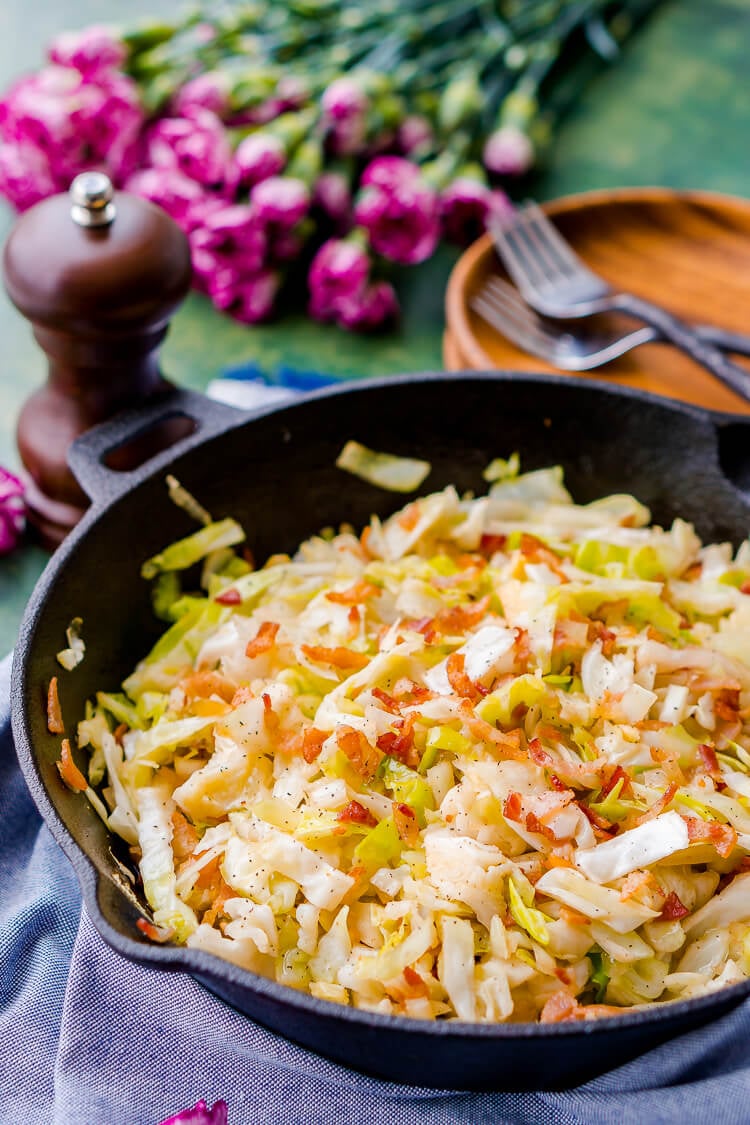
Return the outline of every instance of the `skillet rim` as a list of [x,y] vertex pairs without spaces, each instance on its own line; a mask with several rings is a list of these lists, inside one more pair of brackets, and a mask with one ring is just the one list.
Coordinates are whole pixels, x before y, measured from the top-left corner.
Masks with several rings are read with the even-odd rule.
[[[75,841],[54,806],[37,768],[26,703],[30,687],[29,656],[40,619],[54,590],[56,579],[93,525],[127,496],[163,472],[172,461],[258,419],[303,409],[308,402],[418,383],[429,384],[468,381],[562,386],[566,393],[640,402],[711,424],[718,435],[722,426],[740,423],[750,429],[750,416],[719,411],[589,377],[583,384],[574,376],[524,372],[467,370],[461,371],[418,372],[344,381],[282,403],[272,403],[251,411],[237,410],[237,422],[222,404],[228,422],[220,433],[194,434],[152,458],[134,472],[121,474],[124,485],[115,493],[94,499],[89,510],[48,562],[38,580],[26,607],[15,648],[11,676],[11,715],[14,744],[24,777],[41,817],[74,868],[85,908],[98,933],[112,949],[127,959],[170,970],[187,972],[214,992],[214,980],[250,996],[255,996],[330,1022],[435,1039],[522,1040],[580,1038],[697,1017],[706,1009],[727,1012],[750,994],[750,978],[697,997],[633,1009],[601,1019],[555,1023],[482,1023],[458,1020],[432,1021],[365,1011],[315,997],[256,974],[213,955],[183,946],[160,945],[124,936],[107,922],[99,907],[97,893],[102,876],[85,850]],[[750,503],[750,497],[727,478],[727,482]],[[164,412],[169,411],[173,394],[163,398]],[[237,1008],[250,1018],[257,1018],[244,1008]],[[691,1019],[691,1027],[707,1021]]]

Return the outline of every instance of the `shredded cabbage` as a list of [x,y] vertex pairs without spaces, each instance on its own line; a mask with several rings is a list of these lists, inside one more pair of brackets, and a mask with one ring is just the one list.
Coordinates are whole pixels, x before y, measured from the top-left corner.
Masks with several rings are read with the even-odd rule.
[[[79,745],[90,748],[89,796],[138,861],[145,896],[162,934],[323,999],[380,1012],[481,1021],[551,1020],[593,1004],[595,1014],[697,995],[750,975],[750,579],[750,547],[704,546],[684,520],[661,530],[636,498],[620,494],[577,506],[556,467],[521,474],[516,455],[488,466],[489,495],[463,497],[453,488],[414,499],[384,522],[374,517],[360,537],[349,527],[324,532],[256,570],[231,550],[245,535],[232,519],[216,522],[175,484],[176,498],[205,525],[143,564],[154,583],[154,608],[170,627],[122,685],[102,685],[79,727]],[[350,443],[338,464],[387,488],[415,490],[430,469],[426,463],[379,455]],[[72,627],[71,661],[83,650]]]

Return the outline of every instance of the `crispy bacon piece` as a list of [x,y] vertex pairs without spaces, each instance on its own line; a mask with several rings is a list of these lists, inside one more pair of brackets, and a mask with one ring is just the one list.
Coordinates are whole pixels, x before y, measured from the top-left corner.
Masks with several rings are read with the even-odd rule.
[[479,550],[485,555],[489,557],[500,551],[503,551],[507,542],[507,536],[503,534],[482,534],[479,545]]
[[512,791],[507,794],[503,806],[503,814],[506,819],[519,823],[522,821],[522,800],[521,796],[518,792]]
[[723,786],[724,784],[717,757],[714,748],[707,744],[702,744],[697,747],[697,752],[701,760],[703,767],[703,772],[712,777],[712,779]]
[[577,806],[596,830],[608,836],[615,835],[618,829],[617,825],[598,814],[593,810],[583,801],[576,801]]
[[264,722],[266,729],[269,734],[274,734],[278,731],[280,720],[273,708],[273,704],[269,693],[263,693],[262,698],[264,709]]
[[545,861],[547,868],[574,868],[574,865],[572,861],[564,856],[552,852],[546,855]]
[[604,1016],[622,1014],[622,1009],[612,1005],[598,1004],[581,1005],[568,993],[562,990],[553,994],[543,1007],[540,1017],[540,1023],[554,1023],[572,1020],[577,1021],[586,1021],[600,1018]]
[[372,813],[357,801],[352,799],[338,814],[337,820],[344,823],[352,823],[361,824],[370,827],[375,827],[378,822]]
[[219,917],[224,914],[224,907],[227,901],[232,898],[237,897],[237,892],[222,881],[222,882],[210,908],[202,915],[201,922],[213,926]]
[[302,644],[300,648],[304,655],[314,663],[327,664],[345,670],[352,669],[356,670],[365,667],[369,662],[370,657],[363,653],[356,652],[345,647],[341,646],[331,648],[317,645],[313,646]]
[[490,601],[489,594],[473,603],[462,606],[458,605],[441,609],[433,620],[434,628],[444,635],[464,632],[478,624],[488,613]]
[[241,604],[242,599],[238,590],[234,587],[230,587],[214,597],[214,601],[219,604],[229,606]]
[[175,809],[172,815],[171,821],[173,829],[172,846],[176,862],[181,862],[193,854],[199,839],[198,833],[194,826],[179,809]]
[[350,761],[355,771],[364,778],[368,779],[373,777],[377,770],[382,757],[382,752],[370,744],[362,732],[347,726],[342,726],[336,729],[336,740],[339,748]]
[[427,985],[421,976],[413,969],[409,966],[406,966],[403,971],[403,977],[408,987],[408,991],[407,995],[412,998],[429,996],[429,991]]
[[505,757],[520,761],[524,760],[527,756],[522,748],[523,733],[519,727],[507,732],[498,729],[488,722],[475,715],[469,701],[465,699],[461,706],[461,714],[464,722],[474,737],[481,741],[493,744]]
[[602,788],[599,800],[604,800],[615,787],[621,779],[623,781],[621,793],[628,791],[631,787],[630,777],[620,765],[617,765]]
[[325,741],[329,736],[329,732],[322,731],[314,727],[309,727],[304,732],[302,736],[302,746],[301,748],[303,759],[309,764],[316,760],[321,752],[322,746]]
[[232,698],[231,703],[232,707],[237,707],[249,701],[254,698],[253,694],[248,685],[243,685],[236,691]]
[[393,802],[393,812],[394,822],[399,836],[406,844],[413,845],[419,840],[419,826],[416,815],[413,809],[408,804]]
[[480,695],[476,686],[465,672],[465,658],[462,653],[454,652],[447,659],[446,668],[448,681],[456,694],[465,698],[475,701],[479,699]]
[[556,839],[553,831],[538,818],[534,812],[528,812],[525,818],[525,825],[528,831],[537,833],[542,835],[546,838],[552,840]]
[[206,699],[212,696],[217,696],[227,703],[232,703],[237,691],[237,685],[231,680],[215,671],[200,671],[188,675],[180,681],[179,686],[184,692],[189,701],[198,698]]
[[394,720],[394,725],[397,729],[393,731],[387,731],[377,737],[376,746],[385,753],[402,761],[409,766],[415,766],[419,763],[420,755],[414,750],[414,728],[415,716],[411,714],[404,718]]
[[568,577],[562,567],[561,561],[557,554],[538,538],[528,533],[522,533],[520,540],[520,550],[525,559],[533,563],[543,563],[564,583],[569,581]]
[[123,745],[123,737],[128,732],[129,728],[126,723],[120,723],[113,732],[113,736],[118,745],[122,747]]
[[326,599],[333,603],[348,606],[358,606],[381,593],[380,587],[363,580],[357,582],[347,589],[339,592],[334,591],[326,594]]
[[65,729],[58,693],[58,680],[57,676],[53,676],[50,681],[47,696],[47,723],[48,731],[53,734],[63,734]]
[[667,895],[660,916],[660,920],[678,920],[689,914],[689,910],[684,906],[674,890]]
[[678,784],[672,781],[667,787],[660,798],[646,811],[642,814],[634,819],[634,823],[637,825],[651,820],[662,813],[672,801],[678,788]]
[[687,825],[689,842],[703,842],[711,844],[720,856],[725,858],[730,855],[737,843],[737,833],[733,826],[715,821],[705,821],[701,818],[683,815],[682,819]]
[[589,626],[589,638],[590,642],[601,641],[601,647],[603,655],[608,657],[612,655],[617,641],[617,636],[614,632],[607,628],[603,622],[594,619]]
[[427,688],[419,684],[407,677],[400,677],[393,686],[393,696],[398,700],[399,706],[420,703],[434,698],[434,693]]
[[375,686],[372,690],[372,694],[383,706],[387,710],[393,713],[397,713],[400,709],[399,701],[395,697],[379,687]]
[[714,701],[714,712],[717,717],[729,722],[736,722],[739,710],[739,690],[730,688],[724,688],[718,694]]
[[274,646],[279,629],[279,624],[274,622],[263,622],[260,626],[258,631],[255,637],[249,641],[246,647],[245,654],[248,658],[253,658],[268,651]]
[[158,927],[145,918],[139,917],[136,921],[136,926],[139,931],[150,940],[156,943],[163,944],[169,941],[174,935],[174,930],[170,927]]
[[63,781],[73,792],[84,792],[88,787],[88,783],[85,777],[76,765],[73,759],[69,739],[62,739],[60,759],[55,763]]

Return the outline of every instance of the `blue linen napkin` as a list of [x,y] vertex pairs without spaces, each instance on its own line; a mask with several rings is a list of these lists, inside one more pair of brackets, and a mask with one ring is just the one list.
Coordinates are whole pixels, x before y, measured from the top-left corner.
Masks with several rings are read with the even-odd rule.
[[[188,976],[133,964],[112,951],[98,935],[82,907],[72,869],[36,813],[15,760],[8,717],[10,661],[0,664],[0,1124],[7,1125],[151,1125],[204,1097],[209,1105],[222,1097],[229,1105],[229,1125],[324,1125],[366,1122],[370,1125],[672,1125],[746,1125],[750,1118],[750,1001],[715,1023],[674,1040],[609,1074],[567,1092],[481,1094],[406,1087],[361,1076],[290,1043],[230,1008]],[[592,1040],[582,1049],[596,1049]]]

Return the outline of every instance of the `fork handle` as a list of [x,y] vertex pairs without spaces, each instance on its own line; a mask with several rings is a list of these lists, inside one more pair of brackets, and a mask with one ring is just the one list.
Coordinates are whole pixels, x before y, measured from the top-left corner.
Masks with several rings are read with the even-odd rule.
[[662,308],[633,294],[617,294],[616,307],[620,310],[640,319],[658,330],[662,337],[672,343],[708,370],[745,401],[750,401],[750,372],[727,358],[725,354],[704,337],[698,334],[688,325]]

